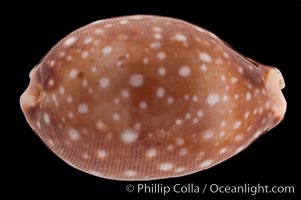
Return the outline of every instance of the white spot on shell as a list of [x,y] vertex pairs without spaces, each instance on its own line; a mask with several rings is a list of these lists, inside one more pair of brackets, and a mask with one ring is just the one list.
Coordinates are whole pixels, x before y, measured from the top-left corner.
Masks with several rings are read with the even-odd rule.
[[41,130],[41,124],[38,120],[36,123],[36,124],[39,130],[40,128]]
[[93,38],[92,37],[88,37],[84,40],[84,44],[90,44],[93,40]]
[[153,148],[146,151],[146,157],[151,158],[156,157],[157,153],[157,150]]
[[182,42],[186,42],[187,41],[187,37],[184,35],[180,33],[177,33],[175,36],[176,41]]
[[102,49],[102,53],[105,55],[109,55],[112,51],[112,47],[111,46],[107,46]]
[[219,134],[220,137],[223,137],[225,135],[225,131],[221,131]]
[[153,31],[156,32],[162,32],[162,29],[158,27],[153,27]]
[[238,67],[237,69],[239,73],[239,74],[243,74],[243,68],[242,67]]
[[166,73],[166,69],[163,67],[159,67],[158,69],[158,73],[160,76],[164,76]]
[[219,154],[223,154],[227,152],[228,148],[227,150],[227,147],[223,147],[223,148],[219,150]]
[[50,123],[50,118],[48,114],[46,112],[43,117],[44,117],[44,121],[48,126]]
[[143,75],[139,74],[134,74],[130,76],[129,82],[132,87],[138,87],[142,85],[144,80],[144,79]]
[[50,146],[54,146],[55,142],[51,139],[48,139],[48,143]]
[[196,124],[200,121],[199,120],[198,118],[194,118],[193,121],[194,124]]
[[175,123],[177,125],[181,125],[182,124],[182,120],[181,119],[177,119]]
[[125,172],[124,170],[124,175],[128,177],[133,177],[137,176],[137,171],[131,170],[126,170]]
[[51,97],[54,102],[56,106],[59,106],[59,104],[57,100],[56,94],[53,93]]
[[72,56],[70,55],[69,54],[66,58],[66,60],[71,61],[72,60]]
[[200,68],[202,70],[200,71],[206,72],[207,70],[207,66],[204,64],[202,64]]
[[60,86],[59,89],[60,93],[63,95],[65,90],[63,86]]
[[176,142],[175,140],[176,145],[180,146],[184,144],[184,139],[182,138],[176,138]]
[[242,122],[240,121],[236,121],[233,126],[234,129],[237,129],[241,126]]
[[101,149],[97,151],[97,157],[100,159],[105,159],[106,158],[108,154],[105,150]]
[[74,37],[71,37],[65,40],[64,45],[65,47],[69,47],[71,45],[76,42],[77,38],[76,40],[76,37],[72,36]]
[[166,58],[166,53],[164,52],[159,52],[157,55],[158,59],[163,60]]
[[96,29],[95,32],[95,34],[102,34],[103,33],[103,29]]
[[183,167],[179,167],[174,170],[176,173],[180,173],[185,171],[185,168]]
[[112,116],[113,120],[116,121],[120,120],[120,115],[118,113],[114,113]]
[[122,97],[127,98],[129,97],[129,91],[127,89],[123,89],[121,92]]
[[203,117],[204,115],[204,114],[203,110],[198,110],[197,115],[199,117]]
[[226,95],[223,95],[222,100],[225,102],[229,101],[228,100],[228,95],[224,94]]
[[127,144],[135,142],[138,137],[138,133],[135,130],[131,129],[127,129],[121,134],[121,138],[124,143],[129,143]]
[[211,159],[203,161],[200,165],[201,168],[206,168],[210,166],[213,162],[213,161],[214,160]]
[[197,102],[198,100],[198,96],[195,96],[195,94],[192,98],[192,100],[193,102]]
[[246,99],[248,102],[251,98],[252,97],[250,92],[247,92],[246,95]]
[[84,59],[88,57],[89,56],[89,52],[87,51],[83,51],[81,55],[82,58]]
[[107,88],[110,84],[110,79],[106,77],[102,77],[99,81],[99,86],[103,88]]
[[265,103],[265,108],[268,109],[270,108],[270,103],[268,102]]
[[212,58],[211,57],[208,53],[203,52],[199,54],[199,58],[200,60],[208,63],[212,62]]
[[249,117],[250,113],[249,111],[246,111],[244,115],[244,118],[247,119]]
[[69,112],[68,115],[68,116],[71,120],[74,116],[73,112]]
[[77,70],[76,69],[72,69],[69,73],[69,77],[73,79],[74,78],[75,78],[77,74]]
[[91,69],[91,72],[94,73],[97,71],[96,65],[95,67],[94,65]]
[[235,77],[232,77],[231,79],[231,83],[234,84],[239,80]]
[[144,58],[143,60],[143,64],[148,64],[149,60],[148,58]]
[[141,101],[139,104],[140,108],[143,110],[145,110],[147,107],[147,103],[145,101]]
[[179,150],[179,154],[180,156],[184,156],[188,154],[188,149],[186,148],[182,148]]
[[119,24],[125,25],[128,24],[128,20],[124,19],[120,21],[119,20]]
[[173,164],[168,162],[164,163],[163,163],[159,165],[159,170],[164,171],[169,171],[173,169]]
[[82,82],[83,86],[86,87],[87,87],[88,83],[88,82],[85,78]]
[[174,102],[174,98],[172,97],[168,97],[167,99],[167,103],[170,104],[172,104]]
[[191,74],[191,70],[189,66],[182,66],[179,70],[179,75],[182,77],[187,77]]
[[96,128],[101,131],[105,131],[107,128],[103,121],[101,120],[97,120],[96,124]]
[[90,170],[89,173],[95,176],[99,177],[103,177],[103,174],[101,172],[93,170]]
[[79,139],[79,134],[77,130],[75,129],[70,129],[68,132],[69,136],[71,140],[75,141]]
[[162,39],[162,35],[159,33],[155,33],[154,36],[155,39]]
[[207,99],[207,103],[212,106],[213,105],[217,104],[220,100],[220,98],[218,94],[212,94],[208,95]]
[[78,112],[82,114],[88,113],[88,108],[87,104],[80,104],[78,107]]
[[49,65],[52,67],[55,65],[55,61],[53,60],[52,60]]
[[187,119],[187,120],[191,118],[191,114],[190,113],[186,113],[185,115],[185,119]]
[[241,134],[237,134],[234,138],[235,141],[241,141],[243,139],[243,135]]
[[162,98],[164,96],[165,92],[164,88],[160,87],[156,90],[156,95],[157,97]]
[[208,130],[204,132],[203,131],[202,138],[206,140],[207,140],[212,138],[214,134],[213,131],[209,130]]
[[159,42],[152,42],[151,44],[150,42],[150,46],[149,44],[150,48],[155,49],[159,49],[161,47],[161,43]]
[[59,54],[60,59],[61,58],[65,56],[67,54],[63,51],[62,50]]
[[71,96],[67,96],[67,103],[72,103],[73,101],[73,97]]

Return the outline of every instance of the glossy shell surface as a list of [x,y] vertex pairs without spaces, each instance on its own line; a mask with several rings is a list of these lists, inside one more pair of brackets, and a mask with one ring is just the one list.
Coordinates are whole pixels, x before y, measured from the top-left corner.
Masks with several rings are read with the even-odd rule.
[[46,145],[58,156],[72,166],[87,173],[106,178],[122,180],[147,180],[181,176],[207,169],[239,153],[263,133],[277,125],[283,118],[286,108],[286,103],[281,91],[284,86],[282,75],[276,68],[264,66],[244,57],[232,49],[220,39],[208,31],[183,21],[171,18],[152,16],[128,16],[97,21],[71,33],[54,46],[30,74],[30,85],[21,97],[21,107],[29,124]]

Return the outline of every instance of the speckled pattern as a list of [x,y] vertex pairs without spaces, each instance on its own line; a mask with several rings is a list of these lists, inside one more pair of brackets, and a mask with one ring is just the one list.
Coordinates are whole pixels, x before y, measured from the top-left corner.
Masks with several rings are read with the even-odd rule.
[[21,107],[29,124],[48,147],[63,160],[74,167],[90,174],[105,178],[123,180],[147,180],[181,176],[203,170],[213,166],[240,152],[263,133],[277,125],[283,118],[286,108],[286,103],[281,91],[284,86],[282,75],[276,68],[264,66],[237,53],[215,35],[203,29],[183,21],[171,18],[141,15],[122,17],[97,21],[73,32],[56,44],[30,74],[30,85],[21,97]]

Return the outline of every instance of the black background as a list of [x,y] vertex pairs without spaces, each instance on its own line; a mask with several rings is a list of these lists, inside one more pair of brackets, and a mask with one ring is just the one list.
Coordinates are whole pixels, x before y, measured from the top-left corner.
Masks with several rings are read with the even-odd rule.
[[[0,191],[9,192],[10,198],[0,198],[1,199],[11,199],[13,195],[18,194],[23,199],[44,198],[48,196],[60,197],[64,193],[71,197],[81,192],[90,195],[89,199],[106,199],[111,195],[121,195],[121,199],[145,199],[164,198],[159,194],[150,195],[125,192],[125,186],[130,183],[136,185],[143,182],[129,182],[109,180],[95,177],[74,169],[55,156],[52,152],[47,149],[27,124],[19,106],[19,97],[25,89],[29,82],[28,75],[32,67],[37,64],[53,45],[70,32],[93,21],[106,18],[134,14],[150,14],[167,16],[179,18],[206,28],[217,35],[241,53],[261,63],[277,67],[282,72],[286,82],[286,87],[283,91],[288,103],[288,109],[284,121],[275,128],[263,136],[240,154],[210,169],[184,177],[153,181],[147,183],[161,183],[172,187],[176,183],[186,184],[191,183],[202,186],[206,183],[214,183],[226,185],[258,184],[277,185],[294,185],[296,194],[300,192],[300,165],[296,162],[300,160],[300,141],[296,137],[301,133],[297,123],[299,106],[300,81],[297,77],[298,71],[301,66],[301,46],[300,42],[301,10],[301,1],[264,2],[260,1],[242,1],[238,3],[227,1],[204,3],[207,1],[177,1],[151,1],[142,0],[138,1],[99,1],[95,3],[84,1],[80,3],[72,2],[67,3],[43,2],[32,4],[17,4],[7,8],[10,14],[2,19],[4,23],[2,44],[8,44],[2,60],[7,61],[3,67],[12,71],[14,77],[2,87],[9,91],[2,96],[12,96],[9,100],[10,106],[3,108],[3,114],[9,108],[9,113],[5,117],[1,141],[1,175],[0,180],[2,185]],[[179,195],[171,194],[166,197],[189,199],[247,199],[297,199],[297,194],[241,195],[219,195],[206,193],[207,194],[183,194]],[[7,77],[3,74],[3,80]]]

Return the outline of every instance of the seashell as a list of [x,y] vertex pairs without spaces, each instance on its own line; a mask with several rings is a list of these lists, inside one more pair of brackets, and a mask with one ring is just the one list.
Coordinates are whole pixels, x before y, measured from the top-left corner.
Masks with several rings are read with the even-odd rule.
[[208,31],[183,21],[166,17],[140,16],[122,17],[97,21],[73,32],[56,44],[35,68],[30,72],[30,83],[20,100],[22,109],[28,123],[49,149],[71,166],[90,174],[104,178],[122,180],[148,180],[182,176],[207,169],[233,156],[243,150],[262,134],[274,127],[283,119],[286,109],[286,102],[281,92],[284,82],[282,75],[276,68],[264,66],[241,55],[216,36]]

